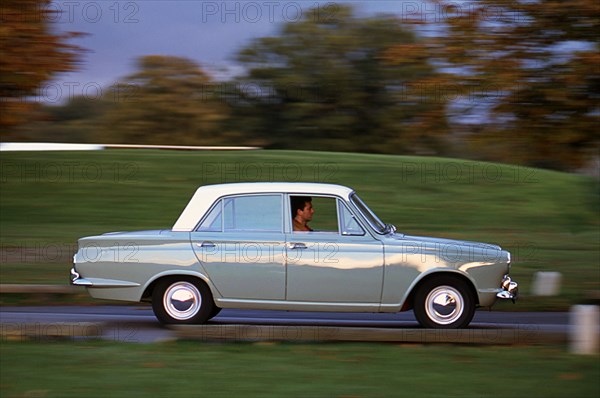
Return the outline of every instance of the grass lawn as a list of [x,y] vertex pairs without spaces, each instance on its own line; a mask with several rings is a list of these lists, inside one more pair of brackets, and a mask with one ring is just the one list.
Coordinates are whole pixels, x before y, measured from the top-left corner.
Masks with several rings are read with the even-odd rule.
[[0,348],[0,392],[3,397],[157,397],[282,397],[444,397],[448,398],[515,397],[572,398],[597,397],[600,393],[600,363],[597,356],[585,357],[566,354],[560,347],[494,347],[406,346],[379,344],[328,344],[318,345],[296,344],[202,344],[191,342],[165,343],[148,345],[100,342],[60,343],[21,343],[3,342]]
[[512,275],[519,282],[523,293],[528,295],[533,273],[537,271],[558,271],[563,273],[563,288],[560,296],[547,300],[536,298],[523,300],[521,304],[506,309],[567,309],[569,305],[583,301],[587,291],[600,289],[600,192],[598,180],[570,174],[514,166],[440,158],[338,153],[285,151],[205,152],[132,150],[108,150],[95,152],[26,152],[2,153],[0,159],[1,194],[0,199],[0,283],[65,283],[78,237],[113,231],[170,228],[198,186],[211,183],[253,181],[318,181],[352,186],[384,221],[395,224],[400,232],[497,243],[513,253]]

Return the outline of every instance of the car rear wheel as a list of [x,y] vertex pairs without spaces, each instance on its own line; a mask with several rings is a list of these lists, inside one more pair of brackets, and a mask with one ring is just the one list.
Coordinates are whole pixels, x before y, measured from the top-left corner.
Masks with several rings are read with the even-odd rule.
[[464,328],[470,323],[474,315],[475,309],[475,299],[471,290],[465,282],[457,278],[450,276],[439,276],[423,283],[416,292],[414,304],[414,314],[420,324],[426,328]]
[[152,305],[155,315],[160,322],[164,324],[194,324],[203,323],[207,321],[214,309],[213,299],[209,289],[205,284],[192,278],[167,278],[158,282],[154,290],[152,297]]

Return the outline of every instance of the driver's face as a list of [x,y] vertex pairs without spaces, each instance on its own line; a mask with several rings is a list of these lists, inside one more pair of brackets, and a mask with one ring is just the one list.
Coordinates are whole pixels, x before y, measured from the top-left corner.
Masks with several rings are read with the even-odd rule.
[[313,215],[315,211],[313,207],[311,202],[306,202],[303,210],[298,212],[298,213],[303,219],[307,221],[311,221],[313,217]]

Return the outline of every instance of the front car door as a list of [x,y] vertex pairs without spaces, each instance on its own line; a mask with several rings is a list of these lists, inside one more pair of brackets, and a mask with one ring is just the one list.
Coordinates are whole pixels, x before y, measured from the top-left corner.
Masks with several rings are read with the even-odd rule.
[[191,242],[197,257],[206,271],[213,284],[224,299],[285,300],[285,235],[283,231],[283,194],[259,194],[231,196],[219,199],[207,213],[195,231],[191,233]]
[[[372,236],[361,224],[343,200],[337,197],[317,196],[306,194],[311,198],[314,211],[313,220],[309,223],[313,231],[293,231],[292,208],[288,208],[287,258],[287,301],[304,302],[346,304],[379,304],[381,299],[384,264],[383,244]],[[293,195],[289,195],[286,201],[289,205]]]

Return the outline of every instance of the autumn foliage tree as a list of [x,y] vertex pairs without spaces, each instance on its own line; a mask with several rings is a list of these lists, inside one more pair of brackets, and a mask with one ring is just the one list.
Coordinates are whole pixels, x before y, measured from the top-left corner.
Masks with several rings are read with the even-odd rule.
[[479,123],[463,126],[470,134],[465,137],[470,144],[465,151],[496,160],[566,170],[573,170],[583,166],[600,150],[600,134],[598,128],[600,117],[600,34],[600,6],[596,0],[566,0],[520,1],[481,0],[477,2],[457,3],[437,1],[438,10],[446,29],[431,41],[430,53],[434,62],[455,72],[446,74],[445,85],[454,87],[456,94],[470,104],[454,109],[454,116],[459,119],[466,116],[456,109],[472,113],[472,109],[479,109]]
[[191,145],[222,144],[235,139],[239,142],[243,138],[235,135],[229,136],[226,130],[221,129],[221,123],[227,115],[227,109],[221,101],[213,95],[213,81],[194,61],[179,57],[155,55],[140,57],[137,61],[137,71],[113,87],[105,100],[112,102],[102,120],[103,129],[97,135],[98,142]]
[[428,61],[425,48],[412,31],[403,27],[397,18],[390,16],[364,18],[356,17],[352,7],[338,5],[325,16],[317,9],[307,12],[301,21],[286,24],[278,36],[257,39],[238,54],[238,59],[248,72],[238,80],[230,101],[237,119],[236,127],[253,135],[265,135],[271,147],[391,153],[443,153],[446,124],[443,102],[432,100],[427,93],[417,88],[435,78],[437,72]]
[[[149,55],[138,59],[137,70],[91,106],[82,99],[73,99],[61,109],[48,110],[58,123],[43,123],[35,129],[49,135],[69,137],[85,134],[85,140],[100,142],[199,144],[247,144],[278,148],[390,153],[395,154],[430,154],[491,160],[572,171],[586,166],[600,151],[600,137],[597,126],[600,119],[600,14],[597,0],[502,1],[453,2],[436,0],[411,5],[426,4],[422,12],[384,16],[358,17],[353,7],[332,3],[325,13],[319,8],[305,12],[299,21],[284,24],[279,34],[253,40],[236,55],[244,73],[226,82],[215,82],[191,59]],[[75,66],[77,49],[64,43],[67,37],[49,33],[48,23],[28,11],[47,1],[3,1],[2,6],[0,81],[2,112],[0,127],[4,131],[19,124],[28,109],[27,96],[35,95],[36,88],[58,71],[67,71]]]
[[48,8],[51,0],[1,0],[0,5],[0,81],[0,136],[4,137],[14,135],[17,127],[28,119],[35,104],[31,99],[43,83],[49,81],[56,73],[72,71],[76,68],[82,49],[68,41],[80,34],[74,33],[59,34],[53,31],[51,24],[56,11]]

